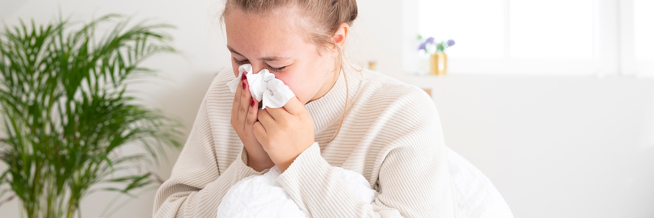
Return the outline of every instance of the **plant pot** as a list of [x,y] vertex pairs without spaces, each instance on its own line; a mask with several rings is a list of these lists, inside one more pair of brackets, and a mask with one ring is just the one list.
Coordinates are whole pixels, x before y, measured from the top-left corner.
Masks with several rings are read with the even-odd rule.
[[442,52],[438,52],[440,53],[433,54],[431,55],[430,60],[430,74],[435,75],[442,76],[446,74],[447,70],[447,55]]

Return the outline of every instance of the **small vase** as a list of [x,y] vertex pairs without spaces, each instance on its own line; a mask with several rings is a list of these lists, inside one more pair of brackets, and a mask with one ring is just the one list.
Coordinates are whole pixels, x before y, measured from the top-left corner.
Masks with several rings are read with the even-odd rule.
[[447,55],[442,52],[438,52],[440,53],[433,54],[431,55],[430,60],[430,74],[435,75],[442,76],[446,74],[447,70]]

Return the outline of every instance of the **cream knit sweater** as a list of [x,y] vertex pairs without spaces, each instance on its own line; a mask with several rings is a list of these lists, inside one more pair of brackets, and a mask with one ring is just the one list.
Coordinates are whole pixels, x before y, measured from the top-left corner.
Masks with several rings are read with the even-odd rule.
[[[339,78],[330,91],[322,97],[305,105],[313,120],[315,131],[315,142],[299,156],[285,172],[277,179],[289,195],[309,217],[454,217],[453,181],[449,173],[445,153],[445,147],[438,112],[432,99],[421,89],[401,82],[382,74],[366,70],[359,72],[348,68]],[[231,109],[234,96],[225,84],[235,78],[231,68],[219,73],[212,83],[201,105],[190,135],[172,171],[171,177],[158,190],[155,199],[153,213],[154,217],[215,217],[222,198],[232,185],[251,175],[261,175],[267,171],[257,172],[246,165],[246,151],[230,123]],[[333,165],[362,174],[379,194],[372,203],[361,202],[351,194],[335,172]],[[343,76],[347,76],[349,95],[347,110],[340,130],[334,139],[330,142],[339,127],[346,98],[346,82]]]

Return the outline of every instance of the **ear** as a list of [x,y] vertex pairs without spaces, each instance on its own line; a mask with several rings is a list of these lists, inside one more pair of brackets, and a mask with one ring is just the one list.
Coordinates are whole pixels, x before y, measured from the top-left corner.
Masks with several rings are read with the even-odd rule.
[[[341,23],[341,24],[332,37],[332,42],[341,49],[342,49],[345,43],[349,33],[349,25],[346,23]],[[336,50],[336,46],[332,49]]]

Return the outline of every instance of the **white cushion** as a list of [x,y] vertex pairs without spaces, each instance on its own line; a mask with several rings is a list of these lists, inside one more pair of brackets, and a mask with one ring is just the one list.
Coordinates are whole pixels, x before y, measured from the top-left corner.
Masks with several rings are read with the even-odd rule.
[[454,190],[458,212],[457,213],[457,218],[512,218],[513,214],[500,193],[486,176],[478,169],[464,158],[446,146],[447,153],[448,167],[454,181]]

